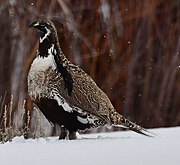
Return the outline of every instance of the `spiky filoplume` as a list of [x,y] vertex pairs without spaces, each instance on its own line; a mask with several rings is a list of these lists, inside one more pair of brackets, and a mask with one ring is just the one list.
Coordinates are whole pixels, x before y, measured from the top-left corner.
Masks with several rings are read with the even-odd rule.
[[77,137],[75,135],[76,131],[99,127],[101,126],[110,125],[121,126],[126,127],[136,132],[141,134],[148,135],[148,131],[125,118],[116,111],[110,101],[106,94],[100,89],[90,76],[77,66],[73,64],[66,58],[61,49],[59,43],[55,26],[53,24],[50,20],[45,19],[41,19],[36,21],[29,25],[29,27],[34,28],[39,32],[40,36],[39,47],[37,53],[37,55],[32,64],[28,76],[28,90],[29,94],[33,101],[39,108],[45,116],[49,121],[55,124],[59,124],[62,128],[60,139],[64,139],[67,135],[67,130],[69,133],[69,139],[74,139]]

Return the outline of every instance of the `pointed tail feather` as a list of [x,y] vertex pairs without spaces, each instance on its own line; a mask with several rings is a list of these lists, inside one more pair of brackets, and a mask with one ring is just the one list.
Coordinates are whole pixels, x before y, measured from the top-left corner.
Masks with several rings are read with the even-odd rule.
[[137,133],[150,137],[155,137],[155,134],[154,134],[150,132],[144,128],[132,122],[121,115],[118,112],[114,111],[110,114],[110,118],[113,125],[120,127],[124,127],[129,129]]

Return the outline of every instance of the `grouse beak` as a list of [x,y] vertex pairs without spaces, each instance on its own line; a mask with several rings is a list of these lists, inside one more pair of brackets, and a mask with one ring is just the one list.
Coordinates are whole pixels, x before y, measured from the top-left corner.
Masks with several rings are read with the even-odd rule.
[[39,24],[39,22],[33,22],[27,26],[29,27],[27,28],[32,28],[38,26]]
[[33,26],[32,22],[31,24],[28,25],[28,28],[32,28]]

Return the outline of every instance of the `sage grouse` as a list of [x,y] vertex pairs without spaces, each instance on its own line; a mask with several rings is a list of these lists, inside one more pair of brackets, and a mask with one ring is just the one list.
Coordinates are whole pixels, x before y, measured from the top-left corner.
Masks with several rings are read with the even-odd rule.
[[59,139],[63,139],[67,138],[72,139],[76,139],[76,132],[79,130],[84,130],[98,127],[103,126],[109,126],[113,125],[116,126],[123,126],[128,128],[138,133],[143,134],[149,136],[148,131],[125,118],[116,111],[106,94],[100,89],[90,76],[77,66],[71,63],[66,57],[63,53],[59,44],[56,28],[50,20],[46,19],[42,19],[34,22],[29,25],[29,28],[34,28],[40,33],[39,47],[37,51],[37,55],[31,65],[28,76],[28,92],[31,98],[48,120],[52,123],[60,125],[62,129]]

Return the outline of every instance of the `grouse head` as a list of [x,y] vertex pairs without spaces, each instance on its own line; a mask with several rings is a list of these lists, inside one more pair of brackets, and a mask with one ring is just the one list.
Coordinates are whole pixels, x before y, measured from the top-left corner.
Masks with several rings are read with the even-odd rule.
[[50,20],[46,19],[39,19],[39,20],[32,22],[29,26],[29,28],[35,28],[38,32],[40,35],[40,43],[41,43],[46,40],[51,40],[51,42],[56,41],[56,39],[57,33],[55,28],[53,24]]
[[[57,35],[57,33],[56,29],[54,25],[49,19],[45,18],[41,19],[39,19],[33,22],[29,25],[29,28],[33,28],[36,29],[40,36],[38,52],[38,56],[39,55],[42,57],[46,57],[48,56],[50,51],[52,51],[53,55],[56,56],[60,51],[61,50],[60,47]],[[58,59],[58,56],[57,57]]]

